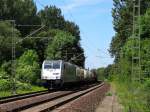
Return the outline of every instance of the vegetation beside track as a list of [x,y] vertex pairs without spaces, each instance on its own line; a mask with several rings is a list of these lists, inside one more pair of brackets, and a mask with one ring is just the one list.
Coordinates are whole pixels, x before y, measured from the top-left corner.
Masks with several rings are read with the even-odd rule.
[[[45,88],[37,86],[30,86],[30,89],[17,89],[16,93],[17,91],[17,94],[22,94],[36,92],[46,90]],[[8,90],[10,91],[4,90],[6,91],[0,91],[0,98],[3,97],[13,96],[12,95],[11,91],[12,92],[13,91]]]
[[108,66],[105,68],[99,68],[98,71],[102,78],[104,77],[104,80],[109,80],[116,89],[117,91],[117,95],[119,96],[120,100],[120,101],[124,107],[124,111],[127,112],[150,112],[150,59],[150,8],[150,1],[148,0],[141,0],[141,19],[139,20],[141,25],[140,29],[141,33],[140,47],[141,51],[140,53],[141,57],[140,56],[141,66],[141,74],[140,79],[137,75],[137,81],[133,81],[132,70],[132,53],[134,54],[138,53],[136,51],[132,52],[132,48],[133,46],[136,42],[132,38],[133,12],[133,4],[134,3],[129,0],[113,0],[114,6],[112,10],[113,21],[114,25],[115,34],[111,42],[110,48],[109,51],[111,55],[115,59],[113,64]]
[[[84,55],[84,51],[80,44],[81,37],[80,36],[80,30],[78,25],[72,21],[66,20],[61,11],[61,9],[54,6],[47,6],[37,12],[37,7],[34,0],[1,0],[0,10],[0,15],[1,13],[0,20],[0,96],[6,96],[11,95],[9,91],[13,91],[17,88],[17,93],[21,93],[39,90],[41,90],[39,86],[39,89],[32,90],[32,85],[37,85],[35,86],[41,85],[40,75],[41,73],[41,65],[44,59],[61,59],[75,64],[79,66],[84,67],[85,56]],[[12,60],[12,38],[14,39],[15,49],[15,64]],[[34,37],[36,38],[30,38],[30,36]],[[78,56],[78,59],[74,58]]]

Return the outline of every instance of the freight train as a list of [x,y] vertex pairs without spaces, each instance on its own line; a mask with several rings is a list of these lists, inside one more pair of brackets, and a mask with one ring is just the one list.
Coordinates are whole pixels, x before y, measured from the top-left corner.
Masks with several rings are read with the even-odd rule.
[[46,81],[48,89],[52,88],[61,87],[64,85],[70,84],[74,84],[77,83],[75,84],[90,82],[96,82],[97,80],[97,76],[96,72],[87,70],[79,67],[75,65],[68,62],[66,62],[62,60],[45,60],[42,65],[41,79]]

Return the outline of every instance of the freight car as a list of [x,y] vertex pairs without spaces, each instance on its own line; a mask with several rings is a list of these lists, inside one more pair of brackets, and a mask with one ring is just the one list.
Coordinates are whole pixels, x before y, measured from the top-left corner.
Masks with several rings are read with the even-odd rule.
[[47,86],[48,88],[61,87],[66,84],[77,83],[88,82],[92,82],[97,81],[97,76],[94,72],[84,69],[81,68],[75,65],[68,62],[64,62],[63,60],[45,60],[42,65],[41,79],[44,80],[46,80],[48,86]]

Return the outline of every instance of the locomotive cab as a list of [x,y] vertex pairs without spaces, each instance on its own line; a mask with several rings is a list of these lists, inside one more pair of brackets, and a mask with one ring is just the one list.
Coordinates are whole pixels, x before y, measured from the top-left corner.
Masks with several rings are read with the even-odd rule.
[[48,81],[47,82],[48,85],[49,83],[48,88],[50,86],[51,87],[56,86],[61,84],[61,79],[62,73],[61,69],[62,71],[61,67],[62,65],[62,61],[57,60],[59,61],[53,61],[45,60],[43,63],[42,68],[41,79]]

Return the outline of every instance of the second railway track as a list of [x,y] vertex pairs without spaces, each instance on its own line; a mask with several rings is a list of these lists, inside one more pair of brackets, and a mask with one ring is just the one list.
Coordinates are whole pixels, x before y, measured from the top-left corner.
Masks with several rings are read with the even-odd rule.
[[20,111],[25,112],[40,112],[47,111],[55,109],[55,108],[60,106],[73,100],[91,91],[99,87],[104,85],[104,83],[100,84],[91,86],[93,87],[88,87],[83,89],[83,88],[79,90],[71,91],[59,91],[51,93],[49,93],[45,94],[32,97],[19,100],[6,103],[1,104],[0,107],[0,112],[15,112],[19,111],[20,112]]
[[0,104],[6,103],[9,102],[18,100],[22,99],[36,96],[48,93],[48,90],[42,90],[44,91],[32,92],[33,93],[20,94],[11,96],[5,97],[0,98]]

